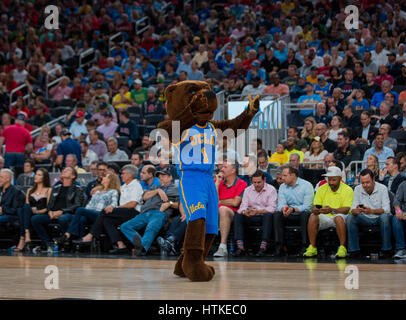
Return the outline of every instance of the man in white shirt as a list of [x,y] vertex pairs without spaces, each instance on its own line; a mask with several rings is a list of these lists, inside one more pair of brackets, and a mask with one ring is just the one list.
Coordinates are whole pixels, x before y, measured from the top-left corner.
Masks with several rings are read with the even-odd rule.
[[86,125],[85,115],[82,111],[78,111],[75,115],[75,121],[71,124],[70,128],[69,132],[70,131],[74,139],[78,139],[80,138],[82,134],[86,136],[88,133]]
[[90,166],[93,161],[97,161],[99,160],[97,154],[93,151],[88,148],[88,143],[84,140],[83,139],[80,143],[81,147],[82,157],[82,167],[87,171],[89,171]]
[[376,66],[385,65],[388,63],[388,59],[387,54],[390,52],[385,49],[384,50],[384,45],[382,41],[381,40],[377,40],[375,44],[375,49],[376,50],[372,51],[371,57]]
[[107,144],[108,152],[104,155],[103,160],[103,161],[107,162],[114,161],[124,161],[129,160],[127,153],[122,150],[118,149],[118,143],[116,138],[115,137],[111,137],[107,139]]
[[262,94],[266,86],[264,85],[266,84],[261,83],[261,78],[258,76],[254,76],[251,81],[252,84],[249,84],[244,87],[242,93],[243,96],[247,96],[250,94],[254,96],[258,94]]
[[392,218],[390,206],[390,201],[387,187],[375,181],[375,177],[372,171],[368,169],[363,169],[360,174],[360,185],[356,186],[354,190],[354,194],[353,203],[351,209],[351,214],[348,215],[346,221],[348,237],[348,249],[350,257],[359,257],[360,251],[358,232],[359,226],[374,226],[379,225],[382,239],[382,249],[381,256],[386,257],[391,256],[390,251],[392,250],[391,237],[391,224]]
[[25,82],[27,77],[28,73],[24,68],[24,63],[25,62],[21,61],[17,63],[17,68],[13,70],[13,75],[14,79],[17,83],[19,85]]

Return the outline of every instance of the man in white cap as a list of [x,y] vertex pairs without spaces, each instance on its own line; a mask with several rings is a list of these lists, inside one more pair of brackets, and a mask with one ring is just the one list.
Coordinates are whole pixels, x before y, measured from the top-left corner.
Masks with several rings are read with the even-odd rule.
[[346,258],[347,252],[345,245],[346,243],[346,217],[352,205],[353,199],[353,192],[352,188],[342,182],[342,172],[337,166],[330,166],[324,176],[327,177],[328,183],[321,186],[317,190],[313,203],[312,213],[309,219],[308,226],[309,246],[304,254],[304,257],[312,257],[317,256],[317,251],[316,242],[318,231],[330,228],[335,227],[339,239],[340,245],[336,254],[336,258]]

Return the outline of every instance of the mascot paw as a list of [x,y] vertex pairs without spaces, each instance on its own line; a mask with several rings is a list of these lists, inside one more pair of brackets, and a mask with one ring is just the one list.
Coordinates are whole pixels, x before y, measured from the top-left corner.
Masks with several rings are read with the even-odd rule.
[[182,252],[178,259],[174,269],[174,274],[180,277],[186,277],[185,273],[184,273],[182,268],[183,258],[183,252]]
[[215,273],[214,268],[204,263],[202,256],[202,251],[198,250],[188,250],[183,259],[182,268],[185,274],[189,280],[194,281],[209,281],[213,278]]
[[251,94],[248,95],[249,103],[249,107],[248,105],[249,113],[250,115],[254,115],[258,112],[260,104],[260,95],[256,95],[253,99]]

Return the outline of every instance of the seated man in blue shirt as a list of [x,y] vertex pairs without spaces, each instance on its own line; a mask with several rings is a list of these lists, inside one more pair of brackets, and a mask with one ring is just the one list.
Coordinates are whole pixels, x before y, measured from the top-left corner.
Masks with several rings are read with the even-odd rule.
[[299,173],[297,169],[291,166],[284,166],[282,170],[282,175],[284,183],[280,186],[278,196],[278,209],[274,216],[274,223],[275,245],[276,245],[275,254],[281,256],[284,243],[284,226],[287,224],[292,225],[300,225],[301,230],[302,246],[301,252],[299,254],[302,256],[308,244],[307,231],[307,224],[311,211],[314,195],[313,188],[310,182],[299,178]]
[[366,151],[364,155],[363,162],[367,163],[366,162],[367,159],[370,154],[377,156],[380,163],[380,168],[383,169],[385,163],[381,163],[386,161],[388,157],[394,157],[394,153],[392,149],[384,146],[384,138],[383,134],[379,133],[375,136],[375,147],[372,147],[367,150]]
[[155,177],[156,169],[153,165],[146,165],[142,168],[140,176],[141,180],[140,184],[141,186],[144,191],[148,190],[154,186],[159,187],[160,185],[159,178]]

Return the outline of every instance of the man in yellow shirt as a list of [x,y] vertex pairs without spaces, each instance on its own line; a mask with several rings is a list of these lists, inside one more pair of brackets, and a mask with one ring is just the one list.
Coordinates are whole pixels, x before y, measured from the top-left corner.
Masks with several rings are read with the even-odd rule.
[[295,153],[299,155],[300,159],[300,162],[303,162],[304,158],[304,153],[301,151],[296,149],[296,141],[294,137],[288,137],[287,141],[286,142],[286,148],[284,152],[284,155],[285,153],[287,159],[289,159],[291,154]]
[[342,172],[337,166],[330,166],[324,176],[328,178],[328,183],[318,188],[313,202],[312,214],[309,219],[308,226],[309,246],[304,254],[304,257],[310,257],[317,256],[317,251],[316,242],[318,231],[330,228],[335,226],[340,243],[340,245],[336,254],[336,258],[346,258],[347,252],[345,245],[346,243],[346,215],[348,214],[353,202],[353,189],[342,182]]
[[130,107],[132,104],[131,94],[129,90],[128,84],[124,81],[120,88],[119,93],[114,96],[113,98],[112,105],[118,110]]

